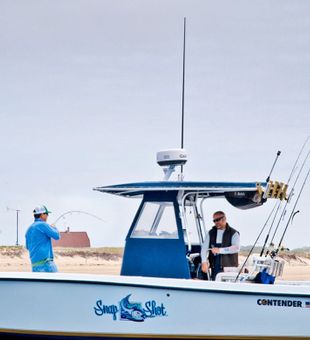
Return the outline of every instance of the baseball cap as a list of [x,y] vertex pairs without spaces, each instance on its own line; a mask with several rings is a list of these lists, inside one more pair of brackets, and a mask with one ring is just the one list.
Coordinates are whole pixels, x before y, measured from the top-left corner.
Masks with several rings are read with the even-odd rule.
[[46,206],[42,205],[35,207],[34,211],[33,209],[33,213],[34,215],[45,214],[43,213],[48,214],[52,212],[48,210]]

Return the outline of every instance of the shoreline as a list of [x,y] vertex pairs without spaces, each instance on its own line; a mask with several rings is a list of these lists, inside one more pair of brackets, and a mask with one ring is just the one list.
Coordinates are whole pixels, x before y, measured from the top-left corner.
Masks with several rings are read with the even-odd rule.
[[[120,275],[120,271],[122,262],[123,248],[54,248],[55,262],[58,268],[59,272],[66,273],[71,273],[113,275]],[[24,247],[0,247],[0,271],[5,272],[31,272],[31,267],[28,252]],[[278,278],[281,280],[297,280],[310,281],[310,260],[307,255],[304,256],[293,254],[288,255],[283,255],[282,258],[285,262],[283,276]],[[240,255],[240,263],[244,262],[245,256]]]

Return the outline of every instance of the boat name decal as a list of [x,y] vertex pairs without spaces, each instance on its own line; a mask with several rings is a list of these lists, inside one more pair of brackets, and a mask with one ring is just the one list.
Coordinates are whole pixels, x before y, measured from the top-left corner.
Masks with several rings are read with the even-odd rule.
[[306,308],[310,308],[310,301],[306,301],[304,302],[300,300],[291,300],[273,299],[258,299],[257,302],[258,305],[263,306],[268,306],[285,307],[289,307]]
[[158,303],[154,300],[150,300],[145,302],[143,307],[143,303],[131,302],[129,300],[131,294],[129,294],[119,302],[119,305],[113,304],[106,304],[101,300],[97,300],[94,307],[94,311],[97,316],[101,316],[107,314],[112,314],[113,320],[117,320],[117,316],[119,315],[119,320],[133,321],[138,322],[143,322],[145,319],[163,316],[167,316],[167,312],[165,307],[163,303]]
[[96,303],[96,307],[94,307],[95,314],[99,316],[101,316],[104,314],[112,314],[113,316],[113,320],[116,320],[117,318],[116,316],[119,310],[117,306],[115,305],[105,305],[102,300],[98,300]]

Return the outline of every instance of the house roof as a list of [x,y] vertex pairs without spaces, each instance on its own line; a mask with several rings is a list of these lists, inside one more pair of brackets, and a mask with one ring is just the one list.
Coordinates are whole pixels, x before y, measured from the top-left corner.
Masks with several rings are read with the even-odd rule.
[[56,241],[57,240],[52,241],[54,247],[90,247],[90,241],[87,232],[75,232],[67,231],[65,232],[60,232],[60,239]]

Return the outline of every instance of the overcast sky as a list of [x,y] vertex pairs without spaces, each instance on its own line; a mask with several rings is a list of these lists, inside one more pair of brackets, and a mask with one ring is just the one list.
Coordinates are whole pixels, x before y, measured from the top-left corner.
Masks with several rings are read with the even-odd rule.
[[[46,204],[52,212],[48,221],[53,222],[63,213],[73,210],[80,210],[99,216],[104,222],[84,214],[73,213],[58,221],[59,230],[69,227],[74,231],[87,230],[93,246],[122,246],[139,201],[110,196],[93,191],[92,187],[121,183],[162,179],[163,175],[156,162],[156,151],[180,146],[183,24],[183,17],[187,18],[185,110],[185,147],[190,155],[185,170],[185,180],[218,181],[265,181],[278,149],[283,151],[272,178],[286,181],[302,144],[310,133],[310,2],[306,0],[240,1],[173,1],[35,0],[0,0],[0,149],[1,161],[0,184],[0,245],[16,244],[16,217],[14,209],[20,209],[19,242],[23,244],[25,231],[32,221],[32,209],[39,204]],[[209,204],[207,214],[210,227],[212,211],[222,209],[227,212],[229,223],[241,232],[241,244],[246,245],[253,243],[274,203],[270,201],[262,207],[248,211],[234,209],[221,199]],[[309,182],[298,205],[299,212],[283,243],[289,247],[310,246],[309,215]]]

